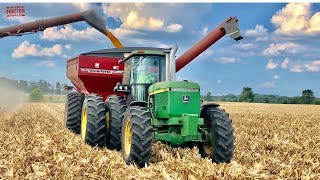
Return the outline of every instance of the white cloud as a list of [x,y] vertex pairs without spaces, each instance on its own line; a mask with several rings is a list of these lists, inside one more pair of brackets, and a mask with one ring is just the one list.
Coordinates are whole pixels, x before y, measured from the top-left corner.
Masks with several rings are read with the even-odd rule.
[[[114,19],[121,22],[120,28],[125,29],[141,30],[154,31],[177,32],[181,31],[184,25],[180,22],[184,22],[185,20],[181,20],[182,18],[177,15],[183,12],[190,8],[192,8],[182,4],[159,4],[155,5],[150,3],[113,3],[109,4],[103,3],[102,8],[105,15]],[[195,21],[190,18],[189,17],[190,21]]]
[[275,82],[273,81],[269,82],[266,82],[262,84],[262,87],[269,88],[271,88],[275,87]]
[[268,33],[266,28],[263,27],[265,26],[257,24],[255,28],[256,29],[250,29],[245,31],[244,34],[246,36],[254,36],[252,37],[266,36]]
[[320,72],[320,60],[308,61],[293,61],[286,58],[281,64],[281,68],[285,69],[289,69],[292,72]]
[[233,47],[240,48],[241,49],[248,50],[254,48],[254,44],[252,43],[241,43],[233,45]]
[[290,69],[291,72],[320,72],[320,60],[315,60],[317,61],[300,62],[302,61],[298,62],[297,62],[292,65]]
[[102,8],[104,13],[109,17],[120,20],[122,22],[121,27],[130,29],[159,30],[164,29],[163,27],[167,24],[164,19],[152,13],[148,13],[148,12],[147,8],[151,8],[149,4],[139,3],[130,4],[118,3],[112,3],[110,4],[102,4]]
[[307,63],[304,64],[304,67],[306,71],[313,72],[320,72],[320,60],[318,61],[314,61]]
[[117,28],[113,30],[112,31],[112,32],[116,37],[120,39],[120,38],[124,38],[129,37],[133,35],[145,35],[145,33],[134,30],[127,29],[121,28]]
[[270,70],[274,69],[278,67],[278,63],[274,62],[273,59],[270,59],[268,62],[267,66],[266,64],[266,69],[270,69]]
[[50,68],[55,67],[55,63],[52,61],[41,61],[36,63],[35,64],[35,65],[41,67],[45,67]]
[[245,31],[244,34],[245,37],[256,37],[256,41],[267,41],[268,39],[268,32],[266,28],[262,25],[257,24],[255,28],[256,29],[250,29]]
[[70,44],[66,44],[64,47],[69,50],[70,50],[72,46]]
[[299,46],[301,45],[294,43],[290,42],[288,43],[281,43],[277,44],[273,43],[269,44],[269,47],[263,51],[263,55],[271,56],[275,56],[280,55],[285,53],[286,54],[294,54],[300,52],[301,49],[302,51],[302,47]]
[[280,76],[278,75],[274,75],[273,79],[278,80],[280,79]]
[[302,66],[300,65],[292,65],[290,69],[291,72],[302,72],[303,70],[302,71]]
[[167,31],[170,32],[178,32],[182,30],[183,26],[180,24],[169,24],[171,25],[167,26]]
[[222,82],[222,80],[217,80],[216,82],[217,84],[221,84]]
[[208,30],[209,30],[207,26],[203,28],[201,32],[203,36],[204,36],[208,34]]
[[125,20],[124,18],[123,26],[126,27],[134,29],[143,29],[154,30],[158,30],[162,28],[164,24],[164,21],[158,18],[150,17],[144,17],[139,14],[139,12],[135,11],[131,11],[126,18]]
[[12,56],[14,58],[22,58],[28,56],[38,57],[43,56],[51,57],[56,56],[62,56],[62,51],[68,48],[66,48],[60,44],[56,44],[51,47],[47,48],[48,47],[44,48],[39,45],[33,44],[32,44],[28,41],[24,41],[13,51]]
[[281,64],[281,68],[286,69],[288,66],[290,62],[291,61],[287,58],[285,58],[285,59]]
[[64,26],[66,27],[59,29],[58,31],[57,27],[48,28],[44,30],[42,35],[40,35],[40,38],[52,41],[59,40],[72,40],[76,41],[85,40],[94,41],[98,41],[102,39],[106,38],[104,35],[95,29],[90,27],[84,30],[77,30],[72,27],[72,25],[68,24]]
[[277,28],[275,32],[279,34],[311,34],[320,33],[320,12],[318,12],[314,14],[313,15],[311,11],[312,5],[311,3],[288,3],[285,7],[280,10],[274,15],[272,17],[271,22],[276,25]]
[[81,11],[85,11],[93,9],[97,9],[98,6],[94,5],[96,4],[90,3],[81,3],[77,2],[79,3],[72,3],[72,5],[79,9]]
[[231,57],[221,57],[213,60],[216,62],[218,62],[224,64],[228,64],[235,63],[241,60],[239,58]]

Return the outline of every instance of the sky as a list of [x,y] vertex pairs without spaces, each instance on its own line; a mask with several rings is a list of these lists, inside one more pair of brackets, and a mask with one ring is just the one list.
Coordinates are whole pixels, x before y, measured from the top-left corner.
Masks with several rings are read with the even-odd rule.
[[[243,87],[250,86],[255,93],[294,96],[300,96],[303,89],[313,89],[315,96],[320,97],[320,55],[319,51],[320,43],[320,3],[198,3],[159,4],[143,3],[128,4],[120,3],[101,3],[95,4],[85,3],[63,4],[51,3],[14,4],[0,3],[0,27],[4,27],[46,18],[70,14],[90,9],[94,9],[104,17],[108,29],[126,46],[170,47],[177,44],[179,48],[176,56],[181,55],[194,44],[215,28],[228,17],[235,16],[239,19],[238,24],[243,37],[242,41],[236,41],[226,35],[176,74],[178,80],[187,80],[199,83],[203,94],[210,91],[213,95],[240,94]],[[66,61],[82,53],[114,47],[106,37],[83,22],[78,22],[69,25],[49,28],[42,32],[16,37],[6,37],[0,40],[0,77],[2,76],[18,80],[38,80],[43,79],[50,82],[65,82],[71,85],[70,81],[66,78]],[[6,6],[24,5],[27,15],[23,17],[6,17]]]

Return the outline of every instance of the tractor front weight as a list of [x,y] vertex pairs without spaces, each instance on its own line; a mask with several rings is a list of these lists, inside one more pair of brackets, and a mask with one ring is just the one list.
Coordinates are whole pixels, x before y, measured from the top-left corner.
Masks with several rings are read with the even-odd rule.
[[154,140],[156,141],[160,141],[167,142],[174,146],[179,146],[183,145],[187,142],[194,141],[198,142],[202,142],[207,138],[204,138],[205,134],[204,132],[198,132],[199,128],[199,126],[203,125],[203,118],[199,118],[199,116],[194,114],[183,114],[180,118],[158,119],[153,119],[152,124],[154,128],[155,126],[154,135]]

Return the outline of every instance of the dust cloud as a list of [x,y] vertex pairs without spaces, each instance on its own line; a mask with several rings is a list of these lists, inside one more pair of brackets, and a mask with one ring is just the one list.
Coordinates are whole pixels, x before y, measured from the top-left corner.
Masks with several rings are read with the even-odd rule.
[[10,83],[2,80],[0,78],[0,113],[5,112],[15,112],[22,108],[25,101],[26,102],[27,101],[27,97],[22,91],[18,90],[18,88],[14,86]]

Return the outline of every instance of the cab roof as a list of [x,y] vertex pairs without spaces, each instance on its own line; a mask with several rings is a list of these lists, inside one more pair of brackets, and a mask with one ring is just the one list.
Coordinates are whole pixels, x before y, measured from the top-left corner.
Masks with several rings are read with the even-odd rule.
[[100,50],[94,51],[89,52],[80,54],[81,55],[97,56],[104,57],[115,57],[124,58],[124,54],[126,53],[130,53],[137,50],[143,50],[150,51],[148,50],[154,51],[154,50],[158,51],[162,51],[167,50],[166,48],[162,48],[146,47],[125,47],[121,48],[113,48]]

